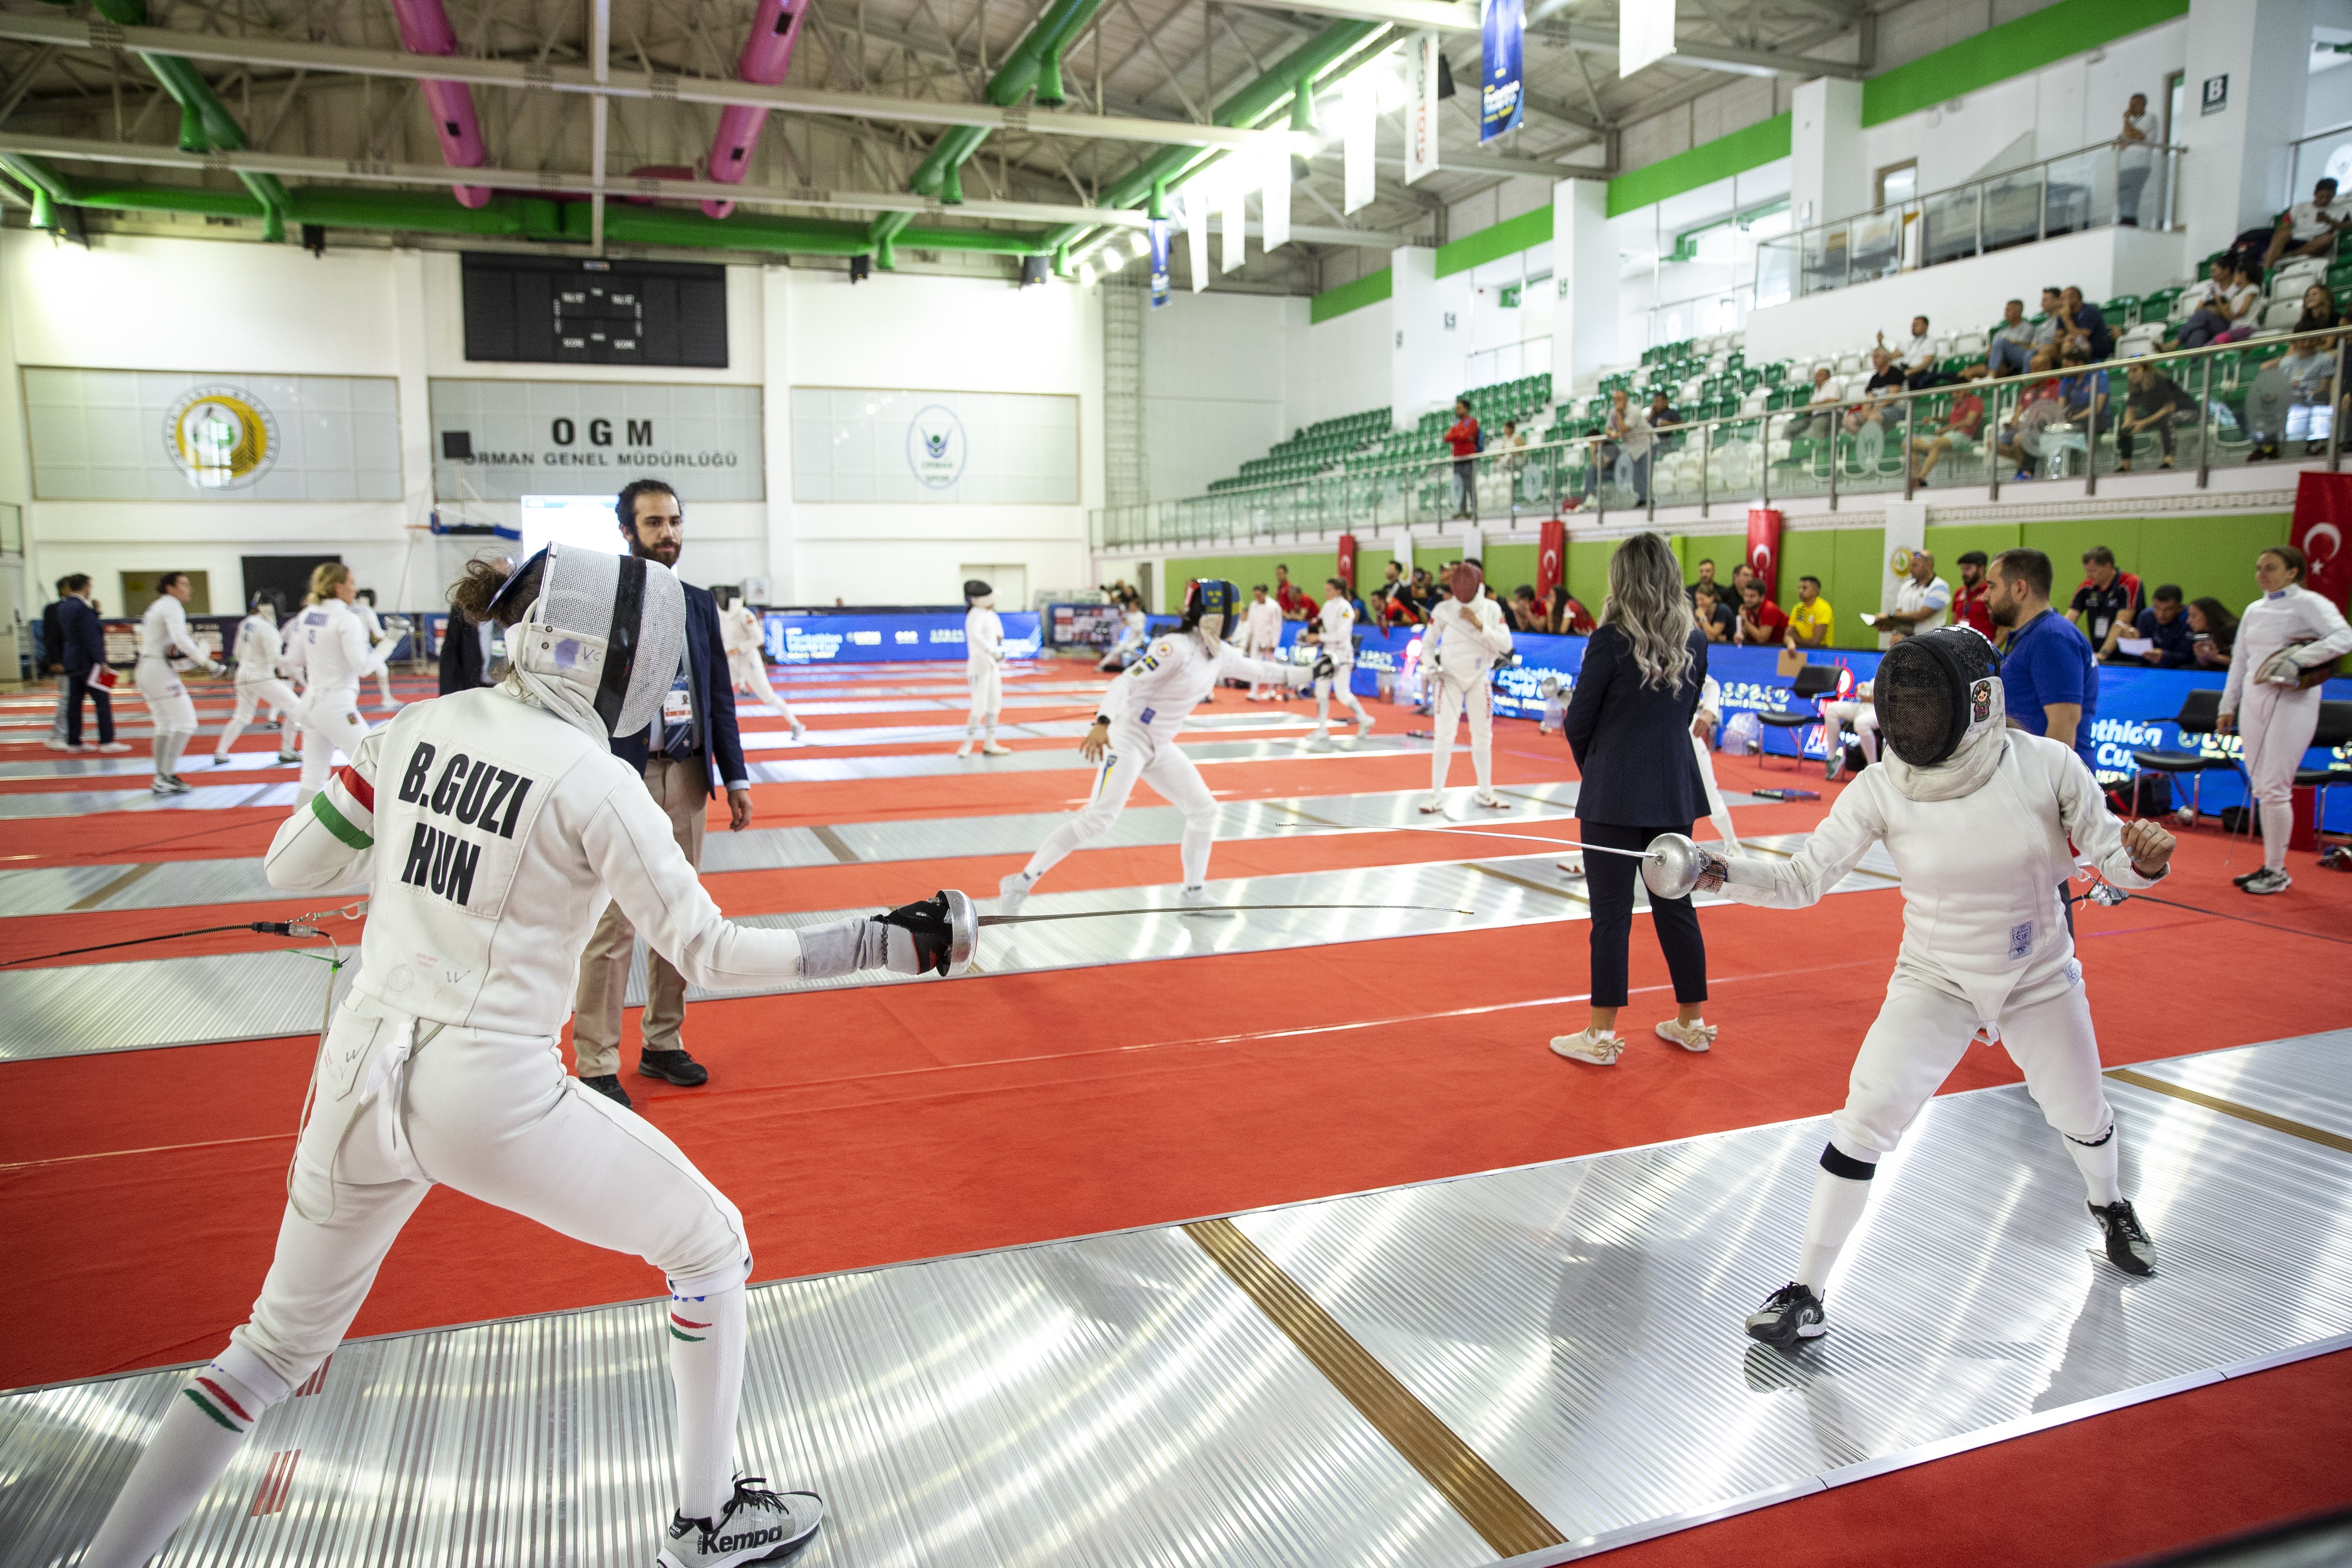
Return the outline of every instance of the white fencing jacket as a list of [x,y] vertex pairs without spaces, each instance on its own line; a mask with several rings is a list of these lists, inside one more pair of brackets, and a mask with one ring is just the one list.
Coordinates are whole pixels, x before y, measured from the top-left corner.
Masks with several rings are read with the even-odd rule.
[[301,672],[308,689],[317,691],[356,690],[360,684],[382,668],[392,644],[372,644],[362,617],[340,600],[331,598],[303,609],[286,639],[286,659]]
[[2246,608],[2239,625],[2221,706],[2222,713],[2237,712],[2246,686],[2271,657],[2297,643],[2308,644],[2294,655],[2296,662],[2309,668],[2352,652],[2352,627],[2329,599],[2298,585],[2291,585],[2275,595],[2257,599]]
[[236,680],[238,685],[249,685],[278,679],[281,672],[279,667],[284,654],[283,644],[274,620],[257,614],[247,616],[238,626],[235,647],[236,664]]
[[1003,629],[1001,617],[993,608],[974,605],[968,610],[965,629],[968,673],[978,673],[1003,660]]
[[799,974],[803,947],[793,931],[752,929],[726,921],[676,842],[671,823],[637,773],[572,725],[495,687],[412,704],[361,741],[351,763],[278,830],[264,862],[272,886],[291,891],[320,891],[367,882],[372,893],[354,989],[403,1014],[454,1026],[553,1037],[572,1010],[581,954],[607,902],[616,901],[638,931],[692,983],[710,988],[749,987]]
[[1133,727],[1157,741],[1172,741],[1192,710],[1224,679],[1298,687],[1311,682],[1311,666],[1271,663],[1248,658],[1231,644],[1220,641],[1213,653],[1195,631],[1179,631],[1153,641],[1145,654],[1111,682],[1097,710],[1116,727]]
[[1996,1024],[2006,1004],[2043,1001],[2081,978],[2059,893],[2074,870],[2074,849],[2115,885],[2128,889],[2154,885],[2134,870],[2096,781],[2070,747],[2019,731],[2008,731],[2003,753],[1987,782],[1969,795],[1944,801],[1910,801],[1894,787],[1885,768],[1868,768],[1843,790],[1822,824],[1793,859],[1751,855],[1729,860],[1724,895],[1739,902],[1785,908],[1811,906],[1853,868],[1874,842],[1884,842],[1901,878],[1906,916],[1896,971],[1974,1006],[1981,1022]]
[[1356,617],[1351,605],[1344,599],[1335,597],[1325,601],[1318,612],[1320,647],[1340,667],[1352,666],[1356,654],[1353,634]]
[[1423,665],[1455,688],[1466,689],[1483,684],[1495,665],[1514,648],[1512,635],[1500,604],[1483,595],[1466,605],[1449,595],[1431,613],[1430,627],[1423,638]]
[[213,661],[190,633],[184,605],[171,595],[159,595],[144,612],[141,622],[139,658],[167,660],[175,653],[194,661],[199,667],[210,668]]
[[732,659],[764,661],[764,642],[760,617],[747,603],[739,600],[720,614],[723,651]]
[[1280,606],[1269,598],[1262,603],[1253,602],[1244,612],[1244,633],[1248,648],[1253,650],[1268,652],[1280,648],[1283,620]]

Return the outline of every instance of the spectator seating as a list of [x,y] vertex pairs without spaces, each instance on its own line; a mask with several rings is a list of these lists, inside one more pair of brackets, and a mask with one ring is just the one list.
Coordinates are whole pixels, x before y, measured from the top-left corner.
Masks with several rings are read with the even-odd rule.
[[[1412,427],[1402,431],[1391,429],[1391,410],[1384,407],[1327,420],[1299,431],[1262,457],[1244,463],[1236,476],[1211,482],[1211,493],[1308,479],[1339,469],[1381,468],[1440,459],[1451,454],[1444,435],[1454,418],[1450,407],[1426,412]],[[1539,374],[1475,389],[1465,394],[1490,442],[1507,419],[1517,419],[1535,440],[1534,418],[1548,406],[1552,390],[1549,374]]]

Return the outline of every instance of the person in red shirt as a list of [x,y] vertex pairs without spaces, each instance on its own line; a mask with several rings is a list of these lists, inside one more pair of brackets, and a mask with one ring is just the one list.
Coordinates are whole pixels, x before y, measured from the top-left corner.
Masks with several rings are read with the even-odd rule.
[[1988,579],[1989,558],[1983,551],[1969,551],[1958,557],[1961,581],[1950,605],[1956,623],[1972,627],[1998,645],[1999,639],[1990,613],[1989,601],[1990,587]]
[[1787,616],[1764,594],[1760,581],[1751,578],[1744,584],[1738,641],[1751,646],[1770,646],[1780,641],[1787,628]]
[[1466,398],[1457,398],[1454,405],[1455,422],[1444,434],[1454,456],[1453,476],[1457,509],[1454,519],[1465,520],[1472,517],[1475,500],[1475,457],[1482,446],[1480,426]]
[[1966,384],[1988,373],[1984,365],[1974,365],[1962,373],[1961,390],[1955,395],[1946,416],[1933,433],[1914,435],[1911,441],[1916,469],[1914,484],[1926,484],[1941,458],[1952,450],[1956,438],[1969,449],[1981,438],[1985,409],[1982,398]]
[[1290,581],[1286,564],[1277,564],[1274,596],[1286,620],[1305,620],[1310,618],[1314,609],[1313,603],[1305,593]]

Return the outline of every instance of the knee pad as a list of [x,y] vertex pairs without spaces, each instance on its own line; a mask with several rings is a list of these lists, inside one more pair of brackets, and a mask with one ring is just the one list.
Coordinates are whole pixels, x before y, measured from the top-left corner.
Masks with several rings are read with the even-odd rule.
[[1841,1150],[1832,1139],[1826,1143],[1820,1159],[1820,1166],[1832,1175],[1850,1180],[1869,1181],[1875,1177],[1875,1162],[1858,1159]]

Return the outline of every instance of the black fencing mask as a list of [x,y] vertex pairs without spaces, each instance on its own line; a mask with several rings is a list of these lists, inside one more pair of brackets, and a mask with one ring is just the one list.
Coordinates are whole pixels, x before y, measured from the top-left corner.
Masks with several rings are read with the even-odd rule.
[[1885,654],[1873,679],[1873,699],[1883,742],[1901,760],[1914,768],[1930,768],[1949,760],[1973,731],[2002,725],[2005,716],[1998,654],[1988,640],[1970,627],[1951,626],[1903,640]]

